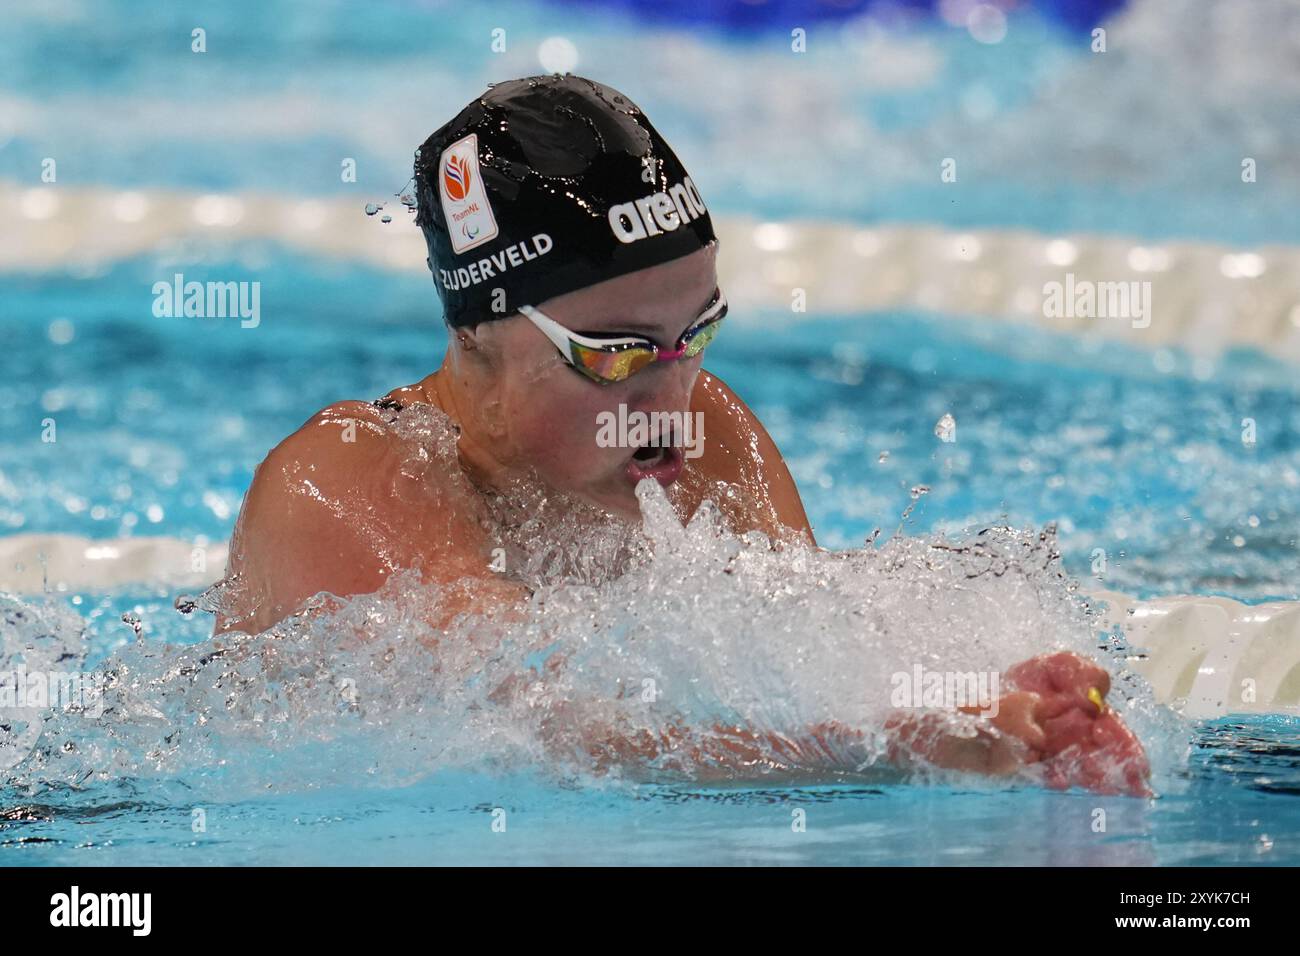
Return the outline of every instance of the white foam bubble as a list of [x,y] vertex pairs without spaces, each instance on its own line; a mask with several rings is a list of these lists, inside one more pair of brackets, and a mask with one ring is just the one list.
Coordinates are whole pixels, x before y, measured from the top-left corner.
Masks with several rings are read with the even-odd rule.
[[[758,735],[760,755],[746,768],[725,773],[745,780],[801,770],[832,776],[869,766],[882,748],[871,734],[890,709],[891,676],[920,666],[931,671],[1002,671],[1027,658],[1057,649],[1092,654],[1114,675],[1112,700],[1147,745],[1159,783],[1186,758],[1188,727],[1154,701],[1145,682],[1122,668],[1122,640],[1112,635],[1113,653],[1098,650],[1098,618],[1059,571],[1053,533],[990,529],[962,541],[895,536],[879,546],[838,554],[789,545],[776,551],[762,534],[731,535],[709,503],[683,528],[658,485],[648,480],[638,488],[644,519],[641,530],[611,523],[594,535],[538,519],[535,500],[508,532],[531,558],[524,575],[536,591],[523,614],[462,617],[443,633],[429,627],[442,593],[409,573],[395,575],[382,591],[297,616],[260,635],[229,634],[187,647],[142,640],[121,649],[100,668],[105,706],[100,718],[54,712],[32,754],[12,771],[11,785],[34,788],[130,783],[239,793],[363,783],[392,787],[447,768],[535,769],[581,780],[716,775],[722,771],[708,741],[718,727],[742,727]],[[71,610],[6,597],[5,658],[40,634],[57,657],[78,656],[82,622]],[[828,720],[869,734],[853,756],[794,755],[783,747]]]

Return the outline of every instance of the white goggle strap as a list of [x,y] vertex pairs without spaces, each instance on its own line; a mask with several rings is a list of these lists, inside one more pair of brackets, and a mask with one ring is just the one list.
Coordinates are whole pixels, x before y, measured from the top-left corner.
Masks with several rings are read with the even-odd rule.
[[712,319],[727,309],[727,300],[719,289],[718,297],[714,304],[705,310],[693,324],[692,328],[698,327]]
[[647,340],[631,338],[607,339],[594,339],[582,336],[569,330],[533,307],[525,305],[519,307],[518,311],[526,317],[559,349],[566,359],[572,363],[570,344],[573,342],[595,350],[604,351],[614,351],[620,346],[630,345],[643,346],[651,344]]

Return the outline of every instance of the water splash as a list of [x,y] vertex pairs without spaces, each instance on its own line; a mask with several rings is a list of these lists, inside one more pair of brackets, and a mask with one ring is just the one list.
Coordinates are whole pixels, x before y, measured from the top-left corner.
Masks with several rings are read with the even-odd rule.
[[[394,194],[398,201],[412,218],[418,213],[418,202],[414,187],[414,179],[411,179],[399,192]],[[367,217],[373,217],[385,210],[388,202],[368,202],[363,209]],[[393,221],[392,215],[385,212],[380,218],[381,223],[388,224]]]
[[[682,527],[660,486],[647,480],[637,489],[644,520],[640,528],[612,520],[593,531],[552,519],[561,502],[535,488],[527,500],[506,496],[489,507],[534,594],[525,608],[458,617],[444,632],[430,627],[445,589],[422,584],[414,573],[395,574],[382,590],[327,611],[320,602],[262,634],[227,634],[187,647],[141,638],[118,650],[98,671],[104,710],[98,718],[60,710],[46,716],[39,742],[18,741],[32,752],[10,771],[9,787],[28,794],[101,788],[232,795],[366,783],[395,787],[448,768],[499,771],[531,768],[578,781],[704,776],[718,769],[704,753],[716,727],[745,727],[767,741],[790,742],[825,721],[870,731],[890,712],[891,677],[919,666],[931,671],[1002,671],[1031,656],[1062,649],[1098,656],[1113,676],[1112,702],[1146,743],[1159,781],[1186,759],[1188,728],[1153,700],[1143,680],[1124,670],[1122,635],[1098,639],[1098,617],[1060,571],[1054,532],[991,528],[963,540],[898,536],[857,551],[827,552],[789,544],[776,551],[762,533],[731,534],[710,502]],[[68,608],[4,598],[4,657],[27,654],[46,662],[81,658],[83,621]],[[882,743],[869,732],[852,770],[872,771]],[[760,755],[749,774],[758,779],[792,763]],[[214,609],[212,596],[180,599],[182,609]]]
[[955,441],[956,422],[952,414],[946,412],[936,423],[933,430],[936,437],[943,441],[948,442]]

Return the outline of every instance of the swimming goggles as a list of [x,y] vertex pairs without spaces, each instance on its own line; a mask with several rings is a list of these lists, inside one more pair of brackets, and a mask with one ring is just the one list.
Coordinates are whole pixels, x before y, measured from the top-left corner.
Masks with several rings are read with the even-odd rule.
[[678,341],[675,350],[665,350],[649,339],[637,336],[595,337],[574,333],[531,306],[521,306],[518,311],[530,320],[554,344],[568,364],[590,379],[600,384],[610,384],[620,382],[653,363],[694,357],[700,354],[715,337],[728,308],[725,298],[719,289],[710,303]]

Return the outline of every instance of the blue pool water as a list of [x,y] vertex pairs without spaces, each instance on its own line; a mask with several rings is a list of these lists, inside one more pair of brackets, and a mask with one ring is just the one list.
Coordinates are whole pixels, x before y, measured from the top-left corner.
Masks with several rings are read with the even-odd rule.
[[[17,106],[0,127],[0,176],[20,180],[53,150],[65,182],[87,187],[262,191],[313,197],[386,198],[406,180],[412,147],[489,80],[534,72],[540,38],[568,35],[584,56],[576,67],[633,94],[677,147],[718,213],[1039,229],[1249,243],[1298,243],[1300,180],[1281,163],[1246,192],[1235,171],[1243,147],[1267,162],[1296,154],[1298,85],[1280,73],[1288,18],[1270,5],[1251,29],[1213,33],[1219,56],[1186,56],[1193,23],[1161,21],[1159,4],[1139,4],[1111,60],[1088,59],[1071,29],[1025,14],[996,48],[921,21],[883,44],[870,30],[816,33],[807,61],[779,59],[789,39],[761,32],[737,41],[703,27],[665,39],[625,19],[598,20],[556,5],[382,5],[385,15],[358,17],[339,8],[222,3],[160,11],[145,22],[105,5],[88,25],[74,7],[19,13],[0,39],[3,91]],[[483,863],[1300,864],[1300,723],[1293,717],[1230,718],[1192,726],[1141,718],[1168,738],[1155,744],[1156,801],[954,782],[703,787],[619,784],[505,759],[500,726],[480,739],[484,760],[431,752],[335,727],[321,708],[276,709],[287,681],[250,674],[253,717],[205,733],[183,715],[220,716],[219,698],[190,698],[163,650],[206,646],[211,618],[174,611],[175,590],[136,588],[50,595],[92,666],[135,668],[137,694],[111,724],[118,745],[66,724],[40,772],[23,771],[0,788],[0,864]],[[1300,598],[1300,388],[1292,366],[1246,350],[1212,361],[1016,328],[977,317],[905,313],[807,317],[796,336],[781,314],[736,310],[706,363],[757,411],[785,453],[823,546],[856,549],[878,527],[891,535],[919,485],[929,486],[902,529],[911,536],[1055,525],[1065,572],[1092,587],[1140,595],[1219,594],[1248,602]],[[0,531],[227,540],[254,468],[270,448],[325,403],[378,396],[435,368],[446,343],[427,276],[383,271],[256,242],[175,249],[81,269],[0,273]],[[152,317],[150,286],[175,270],[261,281],[263,323]],[[963,161],[960,199],[935,191],[926,161],[956,151]],[[485,67],[478,45],[498,25],[514,38],[507,53]],[[1097,83],[1132,102],[1127,121],[1106,111]],[[1062,607],[1040,619],[1073,628],[1066,645],[1090,643]],[[958,442],[938,443],[932,428],[945,412],[957,420]],[[196,22],[208,28],[211,52],[197,58],[186,39]],[[733,77],[704,100],[684,78]],[[674,70],[632,70],[668,45]],[[338,156],[358,159],[359,183],[339,182]],[[718,627],[741,627],[749,607],[743,594]],[[783,95],[790,89],[817,90],[818,111]],[[833,150],[804,118],[836,124]],[[1259,442],[1242,445],[1241,418],[1259,421]],[[58,419],[59,441],[39,441],[42,418]],[[1108,552],[1105,578],[1090,576],[1094,549]],[[121,615],[140,619],[146,655]],[[255,716],[290,713],[284,732]],[[842,83],[846,62],[862,74],[860,87]],[[1202,134],[1211,118],[1226,131],[1208,144]],[[893,81],[871,70],[888,53]],[[761,645],[778,675],[781,648]],[[792,811],[803,809],[807,830],[792,831]]]
[[[1180,793],[1149,802],[1087,795],[899,786],[843,786],[717,790],[652,787],[630,794],[568,789],[528,776],[445,775],[432,777],[399,791],[343,789],[205,806],[206,833],[193,833],[193,803],[150,802],[139,794],[70,809],[37,801],[9,803],[0,842],[7,864],[95,864],[368,865],[473,864],[717,865],[1059,865],[1082,866],[1219,865],[1295,865],[1298,792],[1294,745],[1284,753],[1278,740],[1296,733],[1295,721],[1277,720],[1246,723],[1224,721],[1204,727]],[[806,831],[791,829],[795,809],[805,810]],[[1106,833],[1093,831],[1098,807],[1106,812]],[[497,809],[505,810],[505,832],[492,829]]]
[[[1086,576],[1094,547],[1108,551],[1106,587],[1140,594],[1219,593],[1251,601],[1300,598],[1300,388],[1290,366],[1252,353],[1234,353],[1206,369],[1176,350],[1153,353],[975,320],[906,313],[805,320],[794,330],[778,314],[737,314],[706,366],[734,386],[765,422],[791,465],[821,543],[835,547],[859,546],[875,528],[894,529],[915,485],[932,488],[911,517],[917,531],[1057,523],[1069,572]],[[446,339],[424,277],[319,263],[279,252],[264,260],[261,326],[243,330],[235,319],[155,319],[147,293],[158,265],[134,260],[88,280],[62,276],[5,278],[7,307],[23,327],[12,375],[0,384],[0,422],[11,439],[0,450],[0,529],[75,533],[92,537],[157,534],[225,540],[255,467],[270,448],[322,406],[342,399],[373,398],[423,377],[439,363]],[[57,416],[61,439],[52,445],[30,440],[47,414]],[[937,443],[932,427],[945,412],[955,416],[959,441]],[[52,343],[48,327],[54,316],[71,320],[76,334],[67,344]],[[233,280],[252,273],[233,261],[204,266]],[[1255,445],[1242,444],[1240,419],[1250,416],[1260,424]]]
[[[907,522],[909,533],[1057,523],[1066,570],[1086,577],[1094,545],[1115,551],[1104,586],[1141,593],[1225,593],[1240,599],[1294,598],[1299,487],[1285,479],[1300,466],[1295,387],[1283,368],[1257,356],[1235,355],[1208,381],[1152,368],[1150,356],[1107,345],[1103,362],[1083,361],[1056,336],[1003,341],[1003,327],[916,314],[822,320],[826,349],[773,349],[773,323],[759,315],[737,317],[707,363],[757,409],[787,454],[823,545],[856,548],[876,526],[893,532],[916,484],[932,487]],[[277,779],[274,752],[261,752],[275,795],[204,795],[206,784],[185,774],[98,782],[77,791],[17,788],[5,795],[0,837],[8,863],[106,862],[123,863],[693,862],[704,853],[721,862],[924,863],[1294,863],[1300,860],[1300,778],[1296,718],[1276,717],[1204,724],[1188,762],[1165,763],[1156,802],[978,787],[878,785],[716,790],[559,786],[543,774],[442,768],[408,785],[362,789],[296,772]],[[132,262],[89,280],[5,280],[34,334],[20,341],[20,375],[0,388],[0,414],[7,437],[56,412],[62,430],[55,446],[8,439],[0,463],[8,494],[2,519],[16,530],[64,531],[95,537],[158,534],[225,540],[254,467],[268,448],[322,404],[347,397],[370,397],[421,375],[445,343],[419,280],[284,259],[271,272],[284,282],[284,318],[257,330],[201,322],[161,324],[124,306],[149,266]],[[122,613],[140,617],[146,640],[194,644],[208,637],[208,615],[182,616],[171,607],[177,592],[137,590],[53,596],[83,618],[90,664],[108,659],[133,638]],[[64,346],[41,340],[40,309],[54,299],[77,332]],[[1244,453],[1233,424],[1246,410],[1274,423],[1273,439]],[[960,438],[951,452],[932,436],[933,422],[946,410],[955,414]],[[1107,809],[1111,823],[1103,835],[1089,829],[1093,807]],[[789,829],[794,808],[808,810],[806,834]],[[491,829],[497,807],[507,810],[507,836]],[[190,832],[194,807],[206,813],[206,833]],[[1042,822],[1027,841],[1025,819]]]

